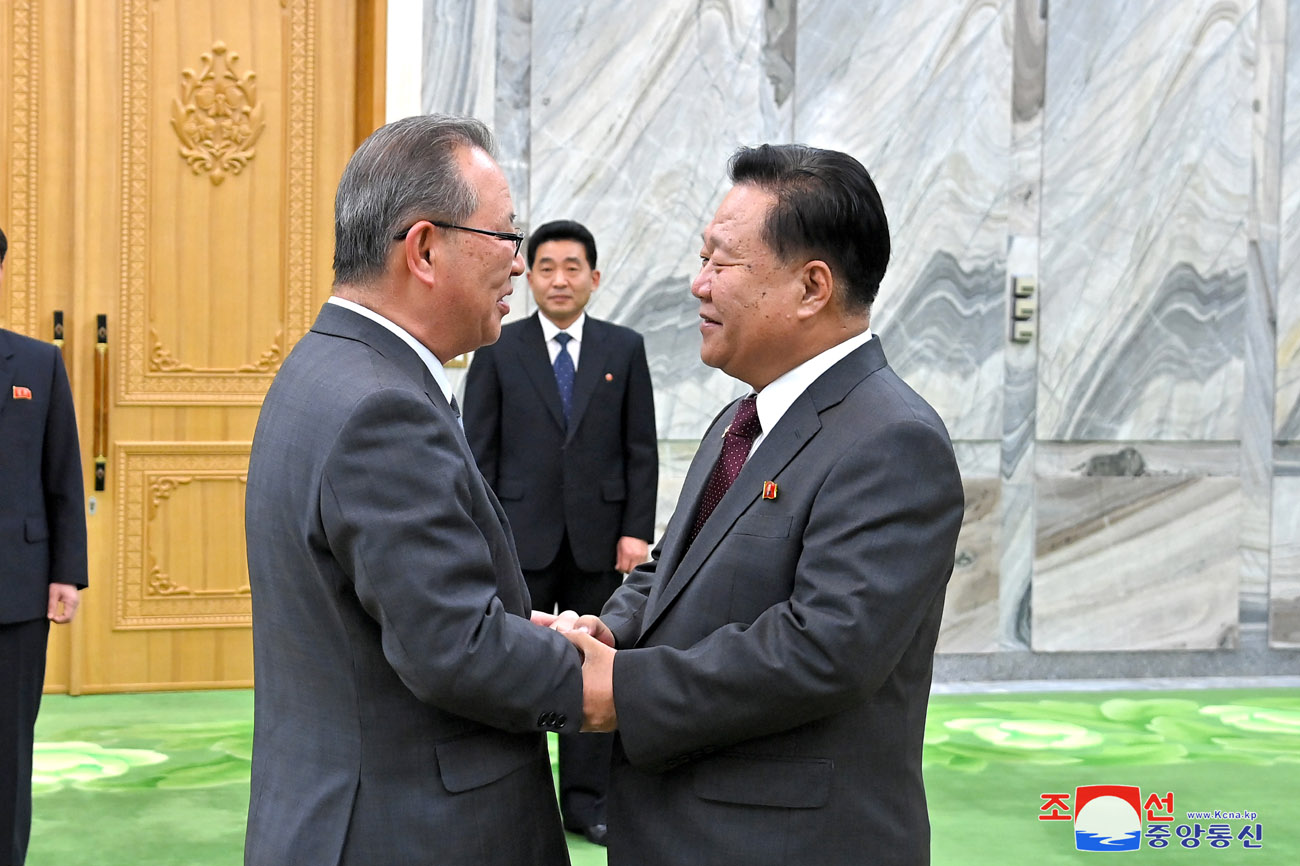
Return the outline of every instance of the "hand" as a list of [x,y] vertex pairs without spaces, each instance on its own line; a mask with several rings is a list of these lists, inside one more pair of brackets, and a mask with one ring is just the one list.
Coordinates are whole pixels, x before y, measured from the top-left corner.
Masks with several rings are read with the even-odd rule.
[[637,566],[649,560],[649,545],[647,541],[637,538],[625,536],[618,540],[616,552],[616,570],[622,573],[627,574]]
[[582,631],[575,629],[565,633],[565,637],[575,645],[583,657],[583,703],[584,721],[581,730],[585,732],[611,732],[617,729],[617,716],[613,698],[612,673],[614,658],[617,651]]
[[[542,625],[546,625],[567,637],[570,632],[586,633],[610,648],[615,648],[615,635],[596,615],[584,615],[580,616],[571,610],[566,610],[557,615],[549,615],[534,611],[533,622]],[[540,622],[539,617],[549,618],[549,622]]]
[[79,596],[77,587],[73,585],[64,583],[49,583],[47,618],[54,623],[68,623],[72,621],[79,605]]

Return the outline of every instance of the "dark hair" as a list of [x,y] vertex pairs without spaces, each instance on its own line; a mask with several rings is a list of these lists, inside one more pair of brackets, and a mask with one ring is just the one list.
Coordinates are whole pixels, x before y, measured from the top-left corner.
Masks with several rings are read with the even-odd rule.
[[7,238],[2,230],[0,230],[0,265],[2,265],[7,254],[8,244]]
[[878,191],[865,168],[849,154],[795,144],[765,145],[754,148],[741,148],[729,160],[729,174],[733,183],[758,187],[776,198],[766,218],[762,239],[785,262],[799,255],[826,261],[843,292],[841,297],[847,311],[860,311],[871,307],[888,263],[890,248],[887,220]]
[[527,260],[529,269],[533,267],[536,250],[542,243],[558,240],[571,240],[582,244],[585,250],[589,267],[595,269],[597,262],[597,250],[593,235],[584,225],[572,220],[556,220],[544,224],[532,232],[527,243]]
[[405,118],[388,124],[373,132],[350,158],[339,183],[335,203],[335,285],[366,283],[383,273],[394,234],[421,219],[460,223],[478,208],[477,192],[464,180],[456,158],[460,148],[477,148],[495,157],[492,135],[483,123],[471,118],[430,115]]

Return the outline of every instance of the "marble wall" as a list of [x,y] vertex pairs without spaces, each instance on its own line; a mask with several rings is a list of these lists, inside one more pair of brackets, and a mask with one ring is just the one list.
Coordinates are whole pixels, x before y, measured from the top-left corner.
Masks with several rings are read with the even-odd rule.
[[[523,226],[568,216],[585,222],[597,236],[603,280],[589,310],[644,333],[655,383],[662,463],[659,525],[665,524],[699,434],[717,410],[744,387],[699,363],[694,301],[689,297],[700,231],[726,190],[725,160],[742,143],[797,141],[849,151],[872,171],[890,217],[894,255],[872,317],[893,366],[940,410],[956,442],[969,501],[939,651],[959,657],[999,657],[1013,670],[1043,670],[1054,655],[1100,652],[1118,660],[1153,651],[1213,650],[1253,673],[1294,662],[1300,643],[1300,0],[1054,0],[646,0],[422,0],[421,111],[472,113],[493,125]],[[1034,286],[1027,341],[1010,339],[1015,286]],[[512,318],[532,312],[525,282],[519,280]]]

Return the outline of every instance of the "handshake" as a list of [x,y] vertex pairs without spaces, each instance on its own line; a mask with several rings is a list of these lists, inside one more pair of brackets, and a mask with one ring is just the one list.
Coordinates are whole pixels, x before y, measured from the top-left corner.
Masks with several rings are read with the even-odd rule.
[[615,653],[613,634],[596,615],[579,616],[576,612],[566,611],[556,614],[533,611],[531,617],[533,623],[559,632],[576,647],[582,659],[584,723],[581,730],[585,732],[611,732],[617,729],[617,719],[613,697],[612,674]]

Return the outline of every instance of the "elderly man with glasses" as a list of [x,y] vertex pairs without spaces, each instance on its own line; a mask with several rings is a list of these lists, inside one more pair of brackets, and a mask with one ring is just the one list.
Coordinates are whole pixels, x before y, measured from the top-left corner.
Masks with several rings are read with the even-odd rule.
[[245,856],[247,866],[445,863],[567,865],[544,732],[575,730],[583,723],[579,654],[562,636],[529,623],[530,600],[503,512],[474,463],[442,363],[498,339],[513,277],[523,272],[511,198],[487,129],[475,120],[416,116],[381,127],[362,144],[344,172],[337,194],[334,294],[282,366],[264,402],[249,461],[246,516],[257,681],[251,798]]

